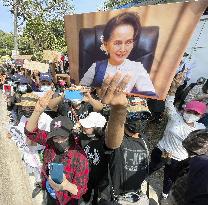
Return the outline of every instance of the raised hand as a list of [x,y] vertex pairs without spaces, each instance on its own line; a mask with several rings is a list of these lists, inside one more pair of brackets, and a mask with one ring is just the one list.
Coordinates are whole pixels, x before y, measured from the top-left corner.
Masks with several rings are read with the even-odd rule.
[[170,90],[170,92],[175,92],[179,86],[183,84],[185,78],[185,74],[186,74],[188,70],[186,67],[183,72],[179,72],[175,77],[172,82]]
[[44,95],[43,97],[40,97],[36,104],[35,109],[34,111],[37,112],[41,113],[44,112],[44,111],[47,107],[48,106],[51,99],[54,93],[54,92],[50,90],[51,91],[47,91]]
[[104,81],[102,86],[99,92],[99,96],[102,101],[102,103],[107,104],[112,106],[116,106],[120,107],[127,106],[128,102],[126,95],[124,91],[126,86],[130,80],[131,78],[132,77],[128,74],[126,74],[123,78],[121,72],[117,72],[114,76],[107,76],[107,77]]
[[84,95],[84,97],[82,101],[86,102],[87,104],[89,102],[92,97],[90,93],[89,92],[85,92]]

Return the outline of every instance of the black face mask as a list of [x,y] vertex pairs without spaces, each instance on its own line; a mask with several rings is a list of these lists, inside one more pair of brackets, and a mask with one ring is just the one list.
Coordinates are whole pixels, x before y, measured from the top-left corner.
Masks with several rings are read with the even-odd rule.
[[146,124],[146,123],[147,122],[143,121],[138,120],[140,121],[127,123],[126,122],[125,126],[130,133],[137,134],[135,133],[143,134],[145,130]]
[[56,150],[61,153],[61,154],[65,152],[68,147],[70,147],[71,144],[69,140],[65,140],[67,141],[61,142],[63,143],[53,142]]
[[26,111],[22,110],[24,111],[20,111],[19,115],[22,116],[24,115],[27,119],[28,118],[32,115],[33,111]]

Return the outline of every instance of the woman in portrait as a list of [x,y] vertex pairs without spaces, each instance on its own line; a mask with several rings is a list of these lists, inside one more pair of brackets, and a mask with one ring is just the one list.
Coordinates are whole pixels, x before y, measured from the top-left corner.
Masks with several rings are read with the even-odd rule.
[[82,85],[97,87],[101,86],[104,79],[109,75],[113,76],[116,72],[121,71],[122,75],[129,74],[131,80],[127,85],[124,91],[127,93],[135,93],[150,96],[156,96],[155,89],[149,75],[146,70],[143,66],[141,62],[137,62],[127,59],[131,52],[137,39],[139,38],[141,30],[141,26],[138,15],[135,13],[130,12],[126,12],[121,14],[110,19],[106,25],[103,32],[103,36],[101,36],[101,40],[103,44],[101,45],[101,49],[108,55],[108,59],[102,61],[98,61],[92,64],[79,83]]

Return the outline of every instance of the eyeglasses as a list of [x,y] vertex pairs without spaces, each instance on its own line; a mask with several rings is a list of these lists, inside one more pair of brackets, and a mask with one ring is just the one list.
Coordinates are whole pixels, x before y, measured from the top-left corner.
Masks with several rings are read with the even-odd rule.
[[120,40],[113,41],[112,44],[114,48],[114,49],[118,50],[122,49],[123,43],[126,49],[132,48],[132,47],[134,43],[134,39],[129,39],[131,40],[128,40],[124,42]]

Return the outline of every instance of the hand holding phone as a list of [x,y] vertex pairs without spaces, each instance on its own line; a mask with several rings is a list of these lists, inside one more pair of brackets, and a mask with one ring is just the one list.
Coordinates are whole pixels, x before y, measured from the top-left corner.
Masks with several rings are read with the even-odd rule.
[[63,182],[63,172],[64,168],[63,164],[59,163],[51,163],[50,166],[49,175],[50,173],[51,178],[55,183],[60,184]]

